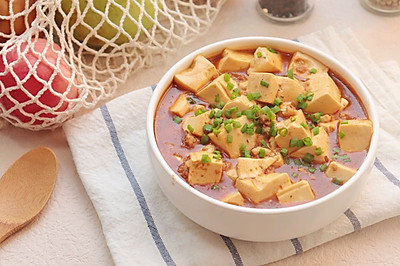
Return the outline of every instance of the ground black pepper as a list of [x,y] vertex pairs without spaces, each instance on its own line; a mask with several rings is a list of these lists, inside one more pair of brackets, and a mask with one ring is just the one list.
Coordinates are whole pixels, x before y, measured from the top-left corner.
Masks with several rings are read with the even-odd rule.
[[308,7],[307,4],[307,0],[259,0],[259,4],[262,9],[269,14],[276,17],[285,18],[290,18],[295,17],[301,15],[306,11]]

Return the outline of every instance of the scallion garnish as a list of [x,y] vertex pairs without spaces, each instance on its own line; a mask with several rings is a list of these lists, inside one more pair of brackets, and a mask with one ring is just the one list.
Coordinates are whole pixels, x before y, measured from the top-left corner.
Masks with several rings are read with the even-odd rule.
[[225,73],[224,76],[224,80],[225,82],[229,82],[230,80],[230,75],[227,73]]
[[312,163],[312,162],[314,158],[314,156],[312,154],[308,153],[303,157],[303,161],[306,163],[310,163],[308,164]]
[[338,136],[339,138],[343,138],[345,135],[346,134],[342,131],[340,131],[339,133],[338,131]]
[[206,163],[210,163],[211,162],[211,158],[206,154],[203,154],[201,158],[201,163],[206,164]]
[[200,142],[202,145],[206,145],[209,141],[209,137],[207,135],[203,134],[201,138]]
[[189,124],[188,123],[187,128],[190,132],[193,132],[194,130],[194,128]]
[[265,87],[268,88],[269,87],[269,83],[263,80],[261,80],[260,83],[260,85]]
[[311,68],[309,72],[313,74],[317,73],[317,69],[313,68]]
[[294,79],[293,69],[292,68],[288,70],[287,74],[288,78],[293,79]]
[[183,119],[178,116],[174,116],[173,119],[173,121],[177,124],[181,123]]
[[261,148],[259,151],[259,156],[260,158],[264,158],[266,154],[266,153],[265,149]]

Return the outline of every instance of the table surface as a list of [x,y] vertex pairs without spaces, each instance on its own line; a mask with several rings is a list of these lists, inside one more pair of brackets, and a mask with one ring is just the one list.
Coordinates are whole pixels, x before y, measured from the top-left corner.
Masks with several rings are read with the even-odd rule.
[[[55,152],[59,161],[59,174],[53,195],[43,212],[29,225],[0,245],[0,265],[112,265],[113,262],[104,237],[98,217],[83,187],[76,170],[69,147],[62,129],[49,132],[32,132],[11,127],[0,130],[0,170],[2,174],[20,156],[31,148],[43,145],[51,147]],[[400,17],[377,16],[363,9],[358,1],[338,0],[334,1],[326,0],[316,1],[315,7],[310,17],[304,21],[295,24],[285,25],[272,23],[263,19],[255,10],[256,0],[227,0],[208,33],[181,49],[178,53],[170,55],[165,61],[149,69],[144,69],[132,75],[118,91],[116,97],[127,92],[157,83],[167,69],[187,53],[212,42],[234,37],[259,35],[280,37],[292,39],[332,25],[336,30],[350,28],[365,47],[370,50],[372,58],[377,61],[395,60],[400,63],[400,29]],[[334,265],[358,265],[395,264],[400,261],[400,216],[379,223],[310,250],[274,263],[272,265],[311,265],[315,264]]]

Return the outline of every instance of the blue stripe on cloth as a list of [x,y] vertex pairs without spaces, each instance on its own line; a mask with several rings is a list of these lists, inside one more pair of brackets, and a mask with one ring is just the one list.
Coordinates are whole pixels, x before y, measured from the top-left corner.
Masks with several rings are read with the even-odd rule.
[[298,254],[302,253],[303,251],[302,245],[301,244],[298,238],[293,238],[295,239],[291,239],[291,242],[295,249],[295,253]]
[[377,169],[384,174],[387,179],[395,185],[400,188],[400,181],[399,179],[395,177],[395,175],[388,170],[381,162],[378,158],[376,158],[374,164]]
[[144,216],[153,239],[163,259],[167,265],[176,265],[164,244],[153,219],[143,193],[132,171],[123,149],[118,137],[116,129],[110,114],[106,105],[100,106],[100,109],[102,114],[109,132],[110,136],[116,152],[120,161],[122,167],[129,181],[138,201]]
[[346,216],[350,221],[353,226],[355,232],[356,231],[357,231],[361,229],[361,225],[360,222],[355,214],[349,209],[347,209],[344,213]]
[[222,235],[220,235],[223,240],[228,248],[233,258],[234,262],[236,266],[242,266],[243,264],[242,260],[239,253],[238,252],[234,244],[230,238]]

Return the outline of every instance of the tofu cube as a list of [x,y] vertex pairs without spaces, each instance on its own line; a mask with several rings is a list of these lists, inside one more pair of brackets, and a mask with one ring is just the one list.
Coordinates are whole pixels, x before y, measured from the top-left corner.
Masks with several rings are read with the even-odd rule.
[[169,109],[171,112],[181,117],[183,117],[188,111],[189,113],[190,107],[189,102],[188,102],[186,94],[180,94],[174,103]]
[[238,108],[238,111],[248,110],[249,109],[256,104],[254,101],[250,101],[245,95],[242,95],[228,102],[223,108],[224,111],[236,107]]
[[221,201],[234,205],[240,206],[244,206],[244,199],[240,192],[232,192],[221,199]]
[[174,76],[174,82],[184,89],[188,90],[195,93],[201,88],[209,82],[209,81],[218,77],[218,73],[216,67],[207,59],[203,55],[198,55],[193,61],[190,67],[179,73]]
[[275,137],[275,141],[278,146],[282,148],[285,148],[292,152],[298,149],[300,147],[290,147],[290,140],[297,138],[299,141],[307,137],[311,137],[311,133],[309,128],[302,125],[303,121],[305,124],[306,120],[304,114],[301,110],[297,110],[297,115],[289,118],[278,123],[277,124],[278,131],[283,128],[287,128],[287,135],[285,136],[279,134]]
[[320,126],[325,129],[328,133],[332,132],[337,129],[337,127],[339,120],[335,120],[328,122],[326,122],[322,123],[324,122],[319,123],[319,127]]
[[281,72],[282,70],[282,60],[280,54],[269,51],[266,47],[258,47],[254,53],[248,70],[248,74],[255,72]]
[[[251,150],[255,146],[257,137],[256,134],[251,135],[245,134],[241,132],[241,128],[233,128],[229,134],[223,126],[220,127],[221,132],[217,135],[213,133],[208,134],[209,137],[214,144],[219,147],[223,150],[232,158],[237,158],[241,156],[241,151],[240,149],[242,144],[244,144],[246,150]],[[232,120],[239,122],[243,127],[245,123],[250,124],[251,122],[244,116],[239,117]],[[227,143],[228,135],[232,135],[232,143]]]
[[246,69],[249,68],[253,55],[254,54],[242,51],[238,51],[226,48],[223,52],[223,56],[220,60],[218,64],[218,69],[221,73],[230,72],[241,71]]
[[269,73],[251,73],[249,76],[248,80],[247,93],[260,93],[261,97],[256,100],[265,103],[273,103],[273,102],[277,96],[278,88],[279,90],[277,78],[278,77],[273,74]]
[[269,157],[261,159],[247,158],[241,157],[237,159],[237,169],[238,177],[242,179],[250,177],[256,177],[265,175],[266,170],[277,160],[277,157]]
[[373,123],[369,120],[348,120],[347,124],[339,123],[338,130],[339,134],[345,134],[341,137],[338,137],[339,143],[340,148],[348,152],[353,152],[362,151],[368,148],[370,143],[371,138],[373,133]]
[[349,167],[346,166],[335,161],[332,161],[328,166],[326,170],[325,171],[325,175],[331,178],[338,178],[343,181],[343,183],[347,182],[357,171],[356,169]]
[[297,97],[301,94],[305,95],[306,93],[305,89],[300,83],[298,80],[285,77],[276,76],[276,78],[278,82],[278,86],[277,97],[279,98],[284,102],[290,102],[294,104],[296,107],[297,103]]
[[[221,181],[223,169],[223,162],[221,159],[217,159],[213,158],[213,153],[201,151],[199,152],[194,152],[189,154],[190,158],[186,163],[189,168],[188,183],[192,185],[204,185],[218,183]],[[206,163],[202,162],[203,156],[208,156],[211,162]]]
[[208,111],[204,113],[197,116],[193,116],[187,117],[183,120],[182,125],[182,129],[188,132],[189,132],[188,125],[189,125],[193,128],[193,132],[191,132],[192,134],[197,136],[200,137],[204,134],[203,127],[206,124],[210,124],[211,120],[209,116],[210,112],[211,111]]
[[226,103],[230,101],[230,98],[226,92],[226,91],[220,83],[214,80],[214,81],[209,84],[204,88],[199,91],[196,95],[206,101],[210,104],[214,104],[215,105],[221,102],[222,102]]
[[[312,145],[310,146],[306,146],[302,147],[290,154],[291,157],[296,158],[304,158],[304,156],[308,153],[314,156],[314,157],[313,161],[317,163],[324,163],[326,162],[326,158],[329,159],[329,136],[327,132],[321,127],[319,128],[319,132],[316,136],[312,134],[311,141],[312,139]],[[317,156],[316,152],[317,148],[321,150],[321,154]]]
[[280,190],[276,193],[277,199],[278,197],[279,202],[284,203],[288,203],[302,201],[310,201],[315,199],[315,196],[311,188],[309,183],[305,179],[300,181],[292,184]]
[[[328,72],[328,68],[317,60],[312,57],[301,52],[295,52],[289,64],[288,70],[289,69],[293,69],[293,74],[305,78],[309,78],[313,76],[313,75],[317,75]],[[312,73],[311,69],[315,69],[316,73]]]
[[312,76],[309,80],[304,83],[307,90],[312,92],[314,94],[312,100],[307,102],[307,106],[305,109],[305,111],[313,113],[317,112],[321,112],[325,114],[332,114],[336,112],[342,108],[341,101],[341,97],[340,90],[332,79],[326,72],[322,74]]
[[270,173],[272,174],[267,174],[254,178],[237,179],[235,185],[239,192],[244,195],[253,202],[257,204],[258,203],[266,200],[276,195],[278,191],[290,185],[291,183],[288,173]]

